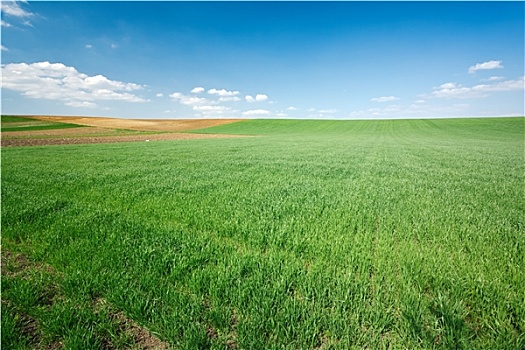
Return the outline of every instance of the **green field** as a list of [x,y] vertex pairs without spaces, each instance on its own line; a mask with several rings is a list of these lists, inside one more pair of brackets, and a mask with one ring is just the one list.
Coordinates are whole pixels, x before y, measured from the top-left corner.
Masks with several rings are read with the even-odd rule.
[[85,127],[82,125],[67,123],[54,122],[42,121],[37,119],[26,117],[11,116],[7,116],[1,115],[1,132],[18,131],[28,131],[43,130],[64,129]]
[[137,347],[137,337],[123,326],[121,314],[177,349],[525,349],[525,118],[341,121],[253,120],[198,131],[258,135],[254,137],[134,143],[2,148],[2,348],[25,349],[63,347],[67,349],[104,349]]

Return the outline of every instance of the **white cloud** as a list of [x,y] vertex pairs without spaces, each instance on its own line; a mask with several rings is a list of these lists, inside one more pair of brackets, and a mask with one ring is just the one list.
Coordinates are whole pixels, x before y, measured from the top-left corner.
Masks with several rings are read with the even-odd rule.
[[193,96],[188,96],[183,94],[179,92],[176,92],[169,95],[174,101],[178,102],[183,105],[193,106],[197,105],[201,105],[211,103],[205,98],[201,98]]
[[434,90],[431,94],[432,97],[443,98],[457,98],[461,99],[486,97],[489,92],[514,91],[524,90],[524,85],[525,81],[523,76],[521,78],[514,80],[501,81],[493,84],[482,84],[471,87],[467,87],[451,82],[443,84],[436,88]]
[[291,111],[295,111],[298,109],[295,107],[291,106],[287,108],[287,110]]
[[221,102],[237,102],[241,100],[239,97],[235,96],[227,96],[223,97],[220,97],[219,100]]
[[195,106],[194,105],[193,110],[201,112],[206,111],[222,111],[224,108],[224,106],[210,105],[205,105],[201,106]]
[[163,93],[158,93],[157,92],[156,97],[160,97],[159,98],[164,96]]
[[90,44],[86,44],[85,47],[85,48],[90,49],[94,47]]
[[444,98],[464,98],[473,97],[472,88],[464,87],[459,84],[454,83],[450,82],[440,85],[439,87],[435,88],[432,94],[433,97]]
[[268,96],[264,94],[257,94],[255,98],[256,101],[260,102],[268,100]]
[[208,90],[208,94],[215,95],[217,95],[221,97],[232,96],[238,95],[239,93],[239,91],[228,91],[224,89],[219,90],[214,88]]
[[399,98],[394,96],[384,96],[382,97],[373,98],[369,101],[376,102],[390,102],[394,101],[399,100]]
[[233,116],[238,111],[230,109],[230,107],[218,105],[204,105],[200,106],[193,106],[193,110],[199,113],[194,116],[201,117],[206,117],[215,118],[228,116],[229,117]]
[[483,81],[487,81],[491,82],[496,81],[504,80],[505,78],[501,76],[493,76],[487,79],[483,79]]
[[501,65],[502,61],[498,61],[493,60],[481,63],[477,63],[476,65],[470,67],[468,71],[471,75],[472,74],[479,70],[483,70],[498,69],[503,68],[502,63]]
[[189,92],[197,94],[200,93],[204,92],[205,89],[202,87],[196,87],[194,88]]
[[1,51],[8,51],[10,50],[6,47],[2,45],[0,45]]
[[76,107],[82,107],[89,108],[93,108],[97,106],[95,103],[86,101],[68,101],[70,102],[66,102],[65,105]]
[[324,109],[317,111],[322,114],[332,114],[340,112],[336,109]]
[[[21,23],[26,26],[32,26],[32,24],[26,19],[35,16],[35,14],[31,12],[27,11],[20,6],[20,2],[25,3],[26,5],[27,1],[1,1],[0,4],[0,9],[2,14],[2,18],[7,17],[13,18],[17,19],[22,20]],[[11,24],[6,22],[3,19],[0,26],[8,28],[13,26]]]
[[488,84],[482,85],[477,85],[471,88],[474,91],[488,92],[499,91],[511,91],[524,90],[525,84],[525,77],[522,77],[515,80],[511,80],[503,81],[498,83],[487,85]]
[[195,106],[194,105],[193,110],[200,112],[209,113],[222,113],[231,110],[231,109],[225,106],[215,105],[204,105],[202,106]]
[[254,97],[250,95],[246,95],[245,98],[246,101],[250,103],[257,102],[262,102],[268,100],[268,96],[264,94],[258,94]]
[[4,15],[21,18],[34,16],[34,14],[25,10],[20,6],[18,1],[2,1],[0,5],[1,11]]
[[242,113],[245,116],[256,116],[267,115],[271,114],[271,112],[267,110],[261,109],[258,109],[254,110],[249,110]]
[[18,91],[28,98],[56,100],[62,101],[68,105],[78,107],[94,107],[96,101],[105,100],[136,102],[146,102],[147,100],[129,92],[142,89],[144,87],[137,84],[111,80],[102,75],[90,76],[79,72],[73,67],[66,66],[61,63],[39,62],[32,64],[20,63],[14,63],[2,65],[2,88]]

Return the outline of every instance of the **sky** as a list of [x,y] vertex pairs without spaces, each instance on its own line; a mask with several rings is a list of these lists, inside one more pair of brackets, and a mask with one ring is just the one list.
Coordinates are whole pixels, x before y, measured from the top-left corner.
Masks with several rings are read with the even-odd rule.
[[1,1],[2,114],[27,115],[76,115],[150,119],[177,118],[276,118],[357,119],[524,116],[524,48],[525,2],[148,2],[123,1],[111,2],[69,2]]

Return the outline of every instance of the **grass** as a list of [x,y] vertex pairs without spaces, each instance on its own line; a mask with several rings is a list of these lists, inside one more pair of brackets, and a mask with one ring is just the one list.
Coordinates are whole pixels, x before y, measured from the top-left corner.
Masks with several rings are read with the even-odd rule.
[[22,117],[6,115],[1,115],[0,117],[1,123],[21,123],[29,121],[27,120],[36,121],[36,119]]
[[[2,274],[2,346],[24,349],[61,343],[66,348],[127,348],[137,340],[122,330],[113,312],[120,312],[175,348],[246,349],[516,349],[525,348],[524,205],[524,118],[374,121],[320,121],[254,120],[211,128],[204,132],[258,134],[264,137],[161,142],[56,146],[2,149],[2,255],[11,252]],[[99,300],[107,301],[108,309],[98,310]]]
[[25,117],[1,115],[1,132],[20,131],[50,130],[57,129],[64,129],[84,127],[83,125],[73,124],[69,123],[55,122],[42,121],[37,119]]

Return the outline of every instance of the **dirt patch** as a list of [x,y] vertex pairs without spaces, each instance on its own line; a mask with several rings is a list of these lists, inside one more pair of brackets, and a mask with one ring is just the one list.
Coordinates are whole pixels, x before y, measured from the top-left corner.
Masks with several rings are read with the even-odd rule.
[[179,140],[206,139],[215,138],[224,138],[245,137],[247,136],[235,135],[213,134],[194,134],[172,133],[168,133],[164,134],[141,134],[133,135],[111,136],[96,136],[43,138],[2,138],[1,143],[1,147],[32,146],[57,145],[78,144],[110,143],[127,142],[145,142],[156,141]]
[[[152,333],[129,318],[121,311],[116,311],[104,298],[100,298],[92,302],[93,312],[98,313],[103,309],[108,310],[109,319],[117,324],[119,332],[129,335],[133,338],[134,343],[132,348],[143,349],[158,349],[162,350],[170,348],[169,344],[161,340]],[[28,273],[32,270],[42,270],[54,274],[58,274],[51,266],[33,261],[23,254],[17,253],[13,254],[8,250],[3,249],[1,253],[1,272],[3,276],[14,278],[24,278],[24,273]],[[39,322],[34,318],[10,304],[9,300],[2,299],[2,307],[8,307],[18,315],[18,327],[33,348],[58,349],[63,347],[62,342],[54,342],[46,345],[42,343],[43,337]],[[57,291],[55,285],[50,285],[44,296],[46,300],[43,305],[48,306],[52,306],[53,298]],[[106,350],[115,348],[108,339],[103,339]]]
[[210,138],[244,137],[238,135],[181,133],[190,130],[194,130],[242,121],[238,119],[186,119],[182,120],[138,119],[125,119],[94,117],[71,117],[49,116],[24,116],[28,118],[38,119],[42,122],[60,122],[87,126],[80,128],[52,129],[47,130],[11,131],[2,133],[1,145],[4,147],[79,144],[127,142],[175,140],[182,140]]
[[242,119],[124,119],[114,118],[92,117],[78,117],[46,116],[26,116],[35,119],[51,122],[59,122],[106,128],[146,131],[177,132],[200,129],[238,122],[243,121]]
[[[31,273],[35,271],[41,271],[55,276],[57,273],[55,269],[49,265],[42,263],[33,261],[23,254],[19,253],[14,254],[8,250],[2,249],[1,254],[1,275],[11,278],[28,278]],[[17,328],[27,341],[30,346],[35,349],[48,349],[53,350],[63,348],[62,342],[54,342],[46,344],[42,342],[43,338],[39,322],[34,318],[25,312],[23,312],[16,307],[8,300],[2,298],[2,306],[10,310],[16,317]],[[38,301],[38,305],[43,306],[50,306],[56,293],[56,286],[52,283],[40,294]]]
[[41,130],[23,131],[25,130],[4,132],[1,137],[5,140],[7,139],[18,138],[45,137],[50,137],[73,136],[94,135],[115,134],[115,129],[110,129],[95,127],[80,127],[78,128],[54,129],[45,130]]
[[[101,298],[94,301],[94,306],[95,312],[99,312],[102,309],[108,309],[110,319],[118,324],[120,333],[121,332],[133,335],[134,345],[139,349],[158,349],[162,350],[170,348],[169,344],[161,340],[153,334],[143,327],[139,326],[136,322],[126,316],[122,311],[116,312],[106,300]],[[113,348],[109,343],[107,348],[111,349]]]
[[28,338],[29,342],[32,344],[36,344],[40,343],[41,336],[38,325],[36,320],[30,316],[25,314],[19,314],[20,318],[18,321],[21,331],[24,336]]
[[16,277],[20,276],[24,277],[28,272],[33,271],[41,271],[52,275],[56,275],[57,273],[55,269],[49,265],[29,260],[25,255],[19,253],[15,254],[12,253],[8,250],[2,249],[1,256],[1,274],[7,276],[12,277]]

